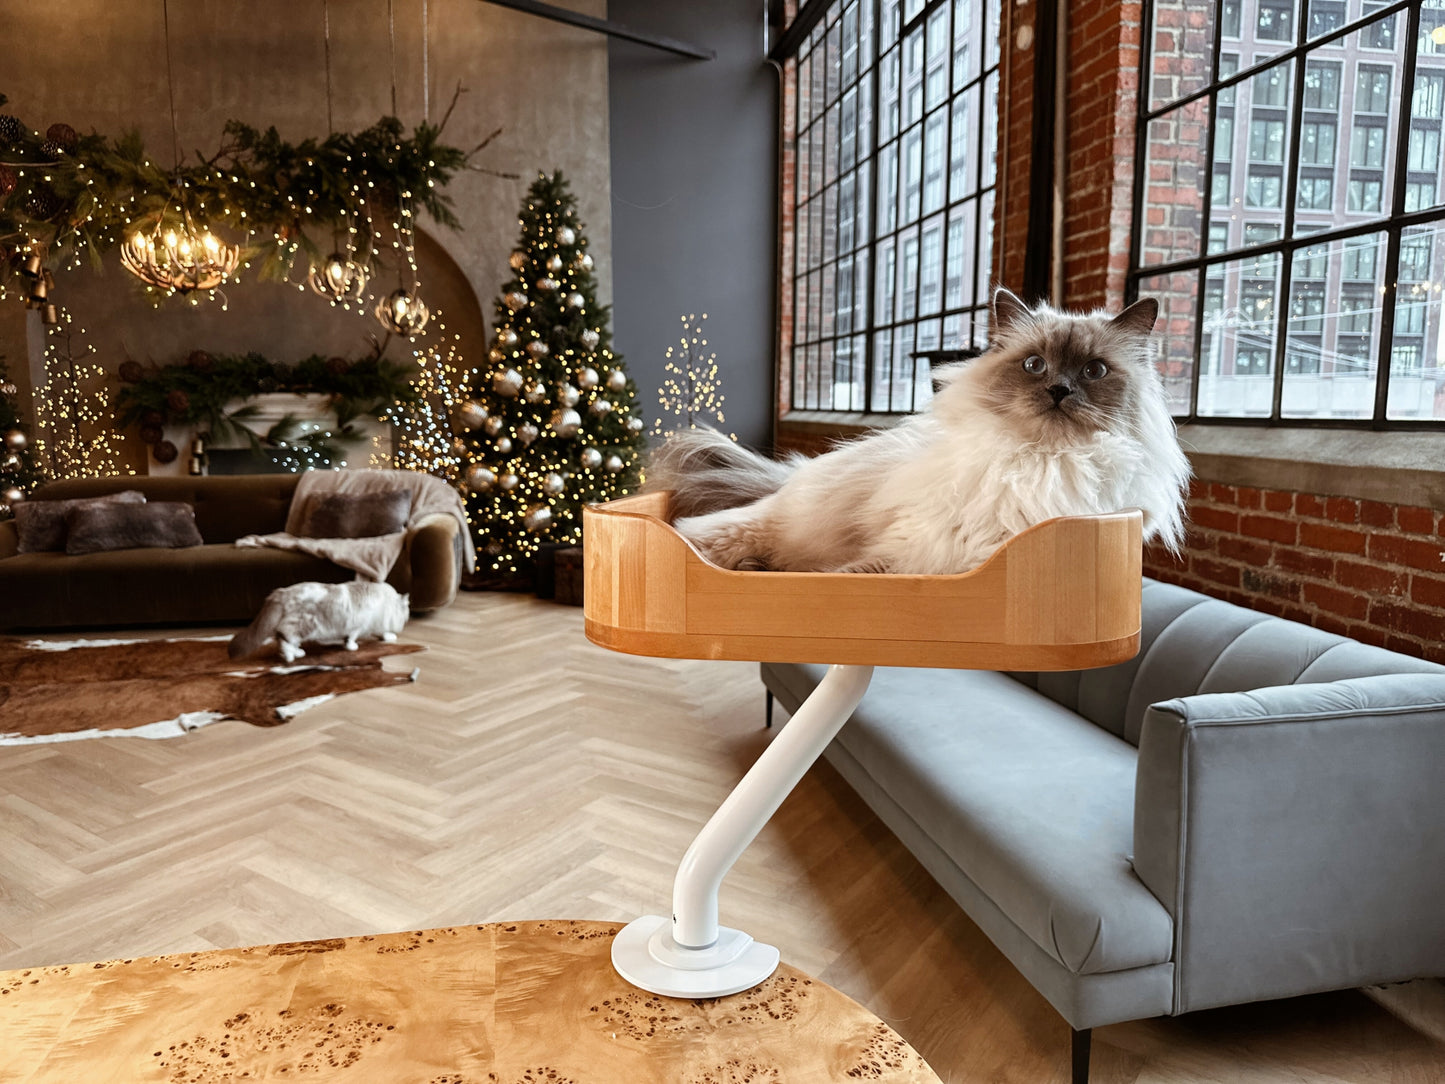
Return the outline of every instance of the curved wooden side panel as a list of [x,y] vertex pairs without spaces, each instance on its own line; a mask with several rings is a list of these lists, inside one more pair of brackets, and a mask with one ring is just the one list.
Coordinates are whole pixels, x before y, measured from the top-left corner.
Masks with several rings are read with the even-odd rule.
[[668,493],[657,491],[585,509],[585,614],[588,639],[602,646],[627,653],[667,657],[993,669],[1058,670],[1103,666],[1128,659],[1138,650],[1141,600],[1142,518],[1138,511],[1050,520],[1013,537],[976,571],[952,576],[754,572],[727,571],[708,562],[668,524]]

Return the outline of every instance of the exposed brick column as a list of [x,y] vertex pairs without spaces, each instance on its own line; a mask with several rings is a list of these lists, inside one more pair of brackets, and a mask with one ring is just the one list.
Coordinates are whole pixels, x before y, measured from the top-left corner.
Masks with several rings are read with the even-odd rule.
[[[794,257],[796,205],[796,58],[790,58],[784,61],[780,75],[779,164],[780,173],[778,189],[780,202],[779,239],[778,311],[780,335],[776,418],[783,418],[791,409],[791,382],[789,378],[794,309],[791,273]],[[797,11],[797,0],[786,0],[784,7],[784,25],[790,25]]]
[[1001,51],[998,131],[1000,135],[995,213],[993,282],[1017,290],[1021,288],[1030,209],[1029,188],[1034,97],[1033,92],[1037,4],[1032,0],[1001,0]]

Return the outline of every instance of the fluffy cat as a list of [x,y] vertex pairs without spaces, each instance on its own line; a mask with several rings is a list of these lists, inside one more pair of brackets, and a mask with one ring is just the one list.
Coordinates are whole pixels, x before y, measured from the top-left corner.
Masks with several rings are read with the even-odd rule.
[[409,595],[398,594],[389,584],[359,581],[331,584],[309,582],[276,589],[270,593],[253,623],[233,637],[227,652],[232,659],[251,656],[274,637],[282,657],[288,664],[305,653],[303,643],[343,644],[346,650],[356,650],[359,639],[376,638],[393,642],[409,617]]
[[1148,359],[1145,345],[1157,315],[1157,301],[1143,298],[1120,313],[1065,314],[1044,306],[1032,309],[1002,287],[993,296],[993,343],[980,357],[936,370],[938,390],[927,410],[810,459],[766,460],[705,429],[678,434],[657,451],[650,473],[650,488],[673,490],[674,527],[714,563],[731,569],[952,574],[978,567],[1005,539],[1052,517],[1142,508],[1145,537],[1176,549],[1182,538],[1182,508],[1190,467],[1177,441],[1161,378]]

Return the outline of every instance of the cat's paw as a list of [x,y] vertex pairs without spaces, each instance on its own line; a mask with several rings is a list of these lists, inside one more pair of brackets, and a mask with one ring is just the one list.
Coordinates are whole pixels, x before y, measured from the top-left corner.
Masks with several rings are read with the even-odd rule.
[[278,641],[278,650],[284,662],[290,663],[301,657],[305,653],[303,648],[298,644],[283,639]]
[[389,643],[397,641],[397,634],[394,632],[386,632],[381,635],[381,641]]
[[348,651],[354,651],[358,650],[358,641],[354,638],[348,638],[344,643],[344,649]]

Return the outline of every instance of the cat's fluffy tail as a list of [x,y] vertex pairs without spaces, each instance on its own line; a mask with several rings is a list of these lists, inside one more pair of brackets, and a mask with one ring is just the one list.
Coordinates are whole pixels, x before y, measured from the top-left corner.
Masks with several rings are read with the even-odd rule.
[[228,648],[228,656],[233,659],[244,658],[254,654],[274,636],[283,611],[283,604],[274,594],[267,599],[258,615],[248,627],[235,635],[230,642]]
[[671,433],[664,444],[653,451],[648,470],[648,490],[672,490],[672,516],[676,520],[749,504],[778,490],[791,476],[804,457],[795,454],[782,461],[770,460],[740,445],[719,432],[708,427]]

